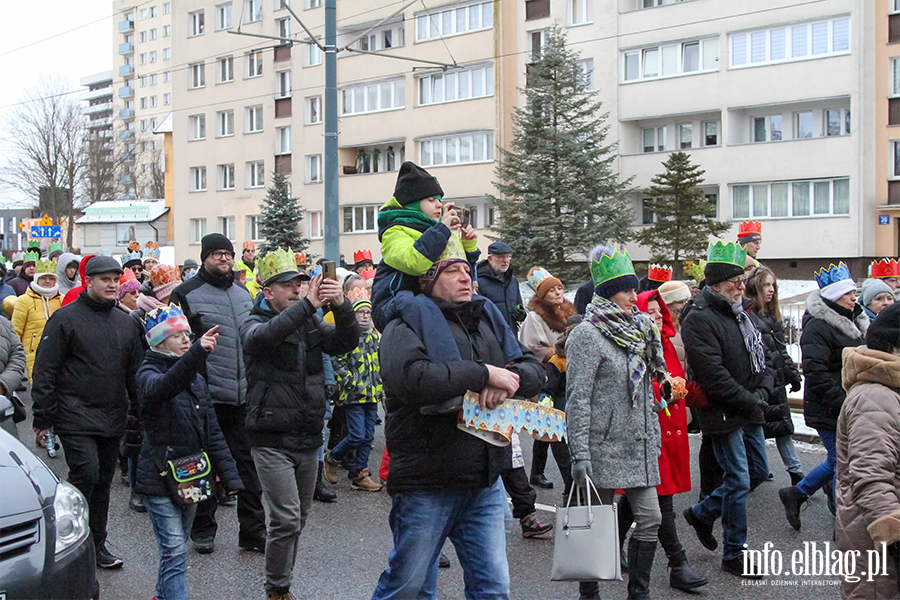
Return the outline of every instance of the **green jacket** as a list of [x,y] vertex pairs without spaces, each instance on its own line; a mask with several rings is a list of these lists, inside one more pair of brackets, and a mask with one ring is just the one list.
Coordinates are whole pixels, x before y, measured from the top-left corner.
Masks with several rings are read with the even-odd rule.
[[375,329],[362,333],[357,347],[351,352],[339,357],[332,357],[335,379],[340,391],[338,404],[342,405],[372,403],[380,402],[383,392],[379,356],[380,335]]

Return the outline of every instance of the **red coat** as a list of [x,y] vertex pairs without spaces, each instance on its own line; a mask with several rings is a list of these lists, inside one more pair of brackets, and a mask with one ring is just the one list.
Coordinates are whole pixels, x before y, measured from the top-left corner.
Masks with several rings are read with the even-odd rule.
[[79,271],[81,278],[82,285],[71,290],[64,296],[61,306],[65,306],[70,303],[75,301],[80,294],[85,288],[84,282],[85,280],[86,274],[85,274],[87,262],[97,255],[86,255],[81,260],[79,266]]
[[[669,406],[670,417],[663,411],[658,413],[661,432],[661,452],[658,460],[661,482],[657,487],[657,495],[673,495],[691,490],[690,457],[685,406],[685,401],[681,401]],[[664,356],[668,371],[672,376],[686,378],[683,368],[678,358],[672,339],[676,334],[674,324],[668,309],[657,291],[649,291],[639,294],[636,305],[640,311],[647,312],[648,304],[651,299],[656,299],[659,303],[663,317],[663,325],[661,333]],[[654,382],[656,399],[660,398],[658,384]],[[688,383],[689,395],[693,386]]]

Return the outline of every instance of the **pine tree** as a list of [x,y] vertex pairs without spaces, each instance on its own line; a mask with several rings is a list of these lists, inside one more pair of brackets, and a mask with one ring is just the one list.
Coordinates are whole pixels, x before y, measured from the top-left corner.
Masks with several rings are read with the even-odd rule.
[[715,207],[708,202],[703,191],[698,187],[703,181],[704,170],[691,163],[690,154],[674,151],[663,165],[666,171],[651,178],[652,185],[643,191],[647,196],[655,198],[653,209],[658,221],[640,232],[637,239],[641,244],[650,248],[656,262],[673,261],[673,274],[676,279],[683,277],[683,261],[704,258],[710,236],[717,237],[729,229],[729,224],[715,220]]
[[617,155],[617,144],[605,142],[608,132],[607,117],[590,86],[590,77],[578,64],[579,55],[566,47],[566,35],[556,26],[549,31],[547,41],[538,60],[528,66],[524,106],[515,109],[513,117],[514,134],[509,150],[501,149],[494,185],[500,194],[489,198],[500,213],[492,230],[513,247],[513,262],[524,270],[534,265],[544,266],[557,276],[571,281],[584,279],[588,272],[583,263],[589,250],[598,243],[625,242],[630,236],[634,212],[626,195],[631,180],[620,181],[613,168]]
[[260,256],[279,248],[290,249],[296,252],[304,252],[310,243],[300,232],[300,224],[303,218],[303,210],[297,198],[291,197],[286,179],[281,173],[275,173],[272,178],[272,187],[267,188],[267,192],[260,209],[260,215],[258,223],[260,236],[265,240],[260,249]]

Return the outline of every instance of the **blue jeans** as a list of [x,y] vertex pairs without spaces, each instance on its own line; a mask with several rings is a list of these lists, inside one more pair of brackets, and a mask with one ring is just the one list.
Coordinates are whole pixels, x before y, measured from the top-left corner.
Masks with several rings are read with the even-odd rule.
[[508,600],[510,583],[506,551],[506,533],[504,525],[504,516],[507,504],[506,495],[499,479],[492,487],[475,490],[453,490],[392,493],[393,504],[389,520],[395,545],[389,556],[389,567],[382,573],[372,599],[437,599],[438,558],[445,541],[449,537],[453,544],[464,572],[465,596],[467,600]]
[[827,451],[827,459],[813,469],[796,487],[805,495],[810,496],[818,490],[826,485],[831,485],[833,490],[836,461],[836,432],[831,430],[817,429],[821,440]]
[[352,476],[368,467],[372,441],[374,440],[375,424],[378,416],[377,403],[365,403],[363,404],[349,404],[344,406],[348,435],[338,443],[331,453],[331,457],[339,463],[349,450],[356,450],[356,473],[351,473]]
[[159,565],[156,592],[156,600],[188,600],[185,575],[187,566],[188,541],[197,506],[196,504],[186,507],[176,506],[168,497],[150,496],[144,495],[143,501],[147,509],[158,544],[159,552]]
[[789,473],[802,473],[802,465],[794,447],[792,436],[788,435],[775,438],[777,447],[783,463]]
[[765,439],[761,426],[748,425],[742,429],[726,434],[709,435],[717,461],[724,471],[723,484],[717,488],[701,503],[693,507],[694,514],[703,521],[710,524],[721,516],[723,531],[723,561],[741,557],[747,534],[747,522],[746,499],[750,492],[766,479],[769,472],[765,447]]

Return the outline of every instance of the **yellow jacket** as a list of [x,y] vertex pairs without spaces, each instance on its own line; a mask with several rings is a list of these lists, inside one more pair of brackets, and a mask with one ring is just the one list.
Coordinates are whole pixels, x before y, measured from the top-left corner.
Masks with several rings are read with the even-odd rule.
[[36,353],[44,327],[50,315],[61,307],[62,296],[58,295],[47,301],[29,287],[23,295],[17,298],[12,317],[12,323],[18,336],[22,342],[26,355],[26,368],[29,381],[33,381],[32,372]]

